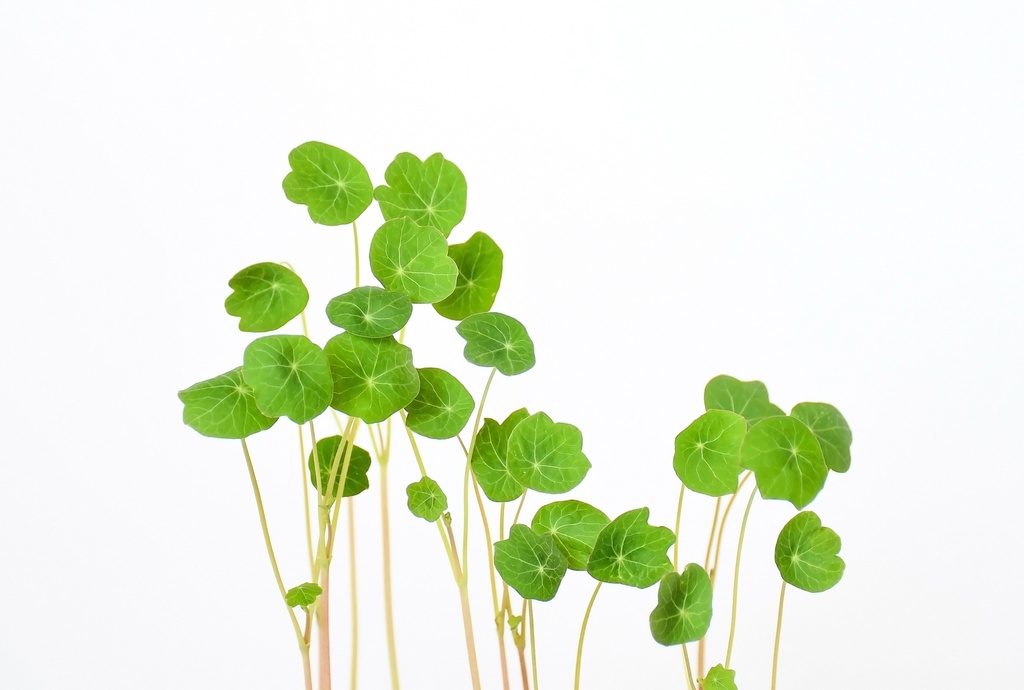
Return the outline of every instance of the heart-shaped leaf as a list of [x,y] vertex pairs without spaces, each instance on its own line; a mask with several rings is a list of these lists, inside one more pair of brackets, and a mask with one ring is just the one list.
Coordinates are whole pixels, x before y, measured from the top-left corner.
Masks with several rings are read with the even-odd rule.
[[365,167],[352,155],[340,149],[323,143],[312,141],[296,147],[289,155],[289,161],[292,171],[284,178],[283,187],[287,198],[294,203],[307,205],[310,216],[315,223],[334,226],[353,223],[372,202],[373,187]]
[[351,416],[358,417],[368,424],[383,421],[413,401],[419,390],[419,374],[414,366],[411,349],[391,337],[375,339],[365,338],[346,332],[333,337],[324,345],[334,382],[334,394],[331,406]]
[[705,388],[704,397],[706,410],[719,409],[730,411],[743,416],[751,426],[765,417],[786,415],[782,410],[770,402],[766,386],[761,381],[741,381],[728,375],[719,375],[710,380]]
[[482,232],[477,232],[464,243],[449,246],[448,254],[456,263],[459,273],[454,291],[448,297],[434,305],[435,310],[444,317],[455,320],[462,320],[473,314],[487,312],[493,306],[500,284],[502,275],[503,253],[494,240]]
[[507,457],[508,439],[512,429],[521,421],[530,415],[524,408],[514,412],[501,424],[492,419],[485,419],[483,425],[478,432],[473,444],[471,468],[482,490],[489,500],[496,502],[506,502],[518,498],[522,495],[524,488],[509,471]]
[[509,316],[494,312],[487,312],[469,316],[458,325],[456,330],[466,341],[464,356],[470,363],[489,368],[495,368],[504,375],[510,376],[520,374],[532,368],[535,363],[534,345],[525,328],[520,322]]
[[407,486],[408,507],[412,514],[429,522],[436,522],[448,507],[447,499],[440,487],[433,479],[425,476],[418,481]]
[[735,681],[736,670],[728,670],[719,664],[709,669],[707,676],[699,683],[704,690],[738,690]]
[[369,250],[369,261],[372,272],[388,290],[407,294],[413,303],[432,303],[445,299],[454,291],[458,274],[458,267],[448,255],[448,247],[443,234],[434,227],[418,225],[409,218],[398,218],[384,223],[374,234]]
[[849,469],[851,462],[850,447],[852,443],[852,433],[845,419],[838,409],[829,404],[808,402],[796,405],[791,412],[791,416],[801,421],[808,427],[818,440],[827,466],[835,472],[843,473]]
[[463,218],[466,210],[467,188],[465,177],[456,165],[437,152],[422,162],[412,153],[400,153],[386,169],[385,176],[386,185],[377,186],[372,196],[378,201],[382,216],[387,220],[408,217],[418,224],[438,228],[446,238],[451,231]]
[[667,551],[676,540],[671,528],[648,525],[650,510],[645,507],[626,512],[611,521],[599,534],[587,566],[587,571],[598,581],[624,584],[640,588],[646,588],[658,582],[664,574],[673,570]]
[[566,557],[569,568],[578,571],[586,571],[587,564],[599,534],[610,521],[606,514],[589,504],[574,500],[568,500],[550,503],[539,508],[535,514],[530,527],[538,534],[550,534]]
[[678,645],[700,640],[707,632],[710,626],[712,615],[712,587],[709,575],[701,566],[691,563],[686,566],[682,573],[668,572],[661,578],[658,594],[658,602],[649,619],[652,635],[657,642],[666,646]]
[[518,423],[510,435],[508,443],[508,469],[514,479],[527,488],[543,493],[556,494],[566,492],[579,485],[592,465],[582,450],[582,434],[578,428],[570,424],[554,422],[546,413],[539,412]]
[[178,397],[184,405],[183,422],[207,437],[240,439],[269,428],[277,421],[277,417],[269,417],[263,414],[258,407],[251,387],[243,380],[240,367],[210,379],[196,383],[178,393]]
[[308,292],[300,277],[283,265],[266,262],[252,265],[235,274],[228,282],[233,291],[225,300],[225,309],[229,315],[240,317],[239,330],[250,332],[264,332],[276,330],[301,313],[308,303]]
[[445,439],[452,438],[459,434],[466,425],[475,407],[474,399],[462,383],[447,371],[436,368],[423,368],[418,370],[420,381],[419,391],[416,397],[406,408],[408,414],[407,425],[410,430],[425,437],[436,439]]
[[779,536],[775,551],[776,564],[783,578],[787,583],[809,592],[822,592],[836,585],[841,579],[845,569],[845,562],[837,555],[841,547],[840,537],[831,529],[822,526],[820,519],[814,512],[805,511],[796,515],[783,528]]
[[555,595],[567,569],[567,562],[565,557],[549,534],[538,534],[523,524],[514,524],[510,529],[509,538],[495,543],[494,548],[494,565],[502,579],[525,599],[544,601],[551,600]]
[[333,389],[330,367],[325,352],[303,335],[272,335],[256,339],[246,348],[243,360],[242,375],[246,383],[252,387],[258,407],[267,416],[286,416],[299,425],[310,420],[325,411],[332,399]]
[[[371,464],[370,454],[364,449],[353,445],[350,453],[340,434],[317,440],[316,452],[310,452],[308,462],[311,482],[315,488],[319,487],[321,495],[331,497],[330,504],[337,496],[337,489],[341,482],[346,453],[349,455],[348,468],[343,487],[342,496],[347,497],[355,496],[369,488],[368,472]],[[318,461],[319,467],[319,479],[314,471]],[[329,480],[333,469],[334,473],[334,484]]]
[[398,292],[389,291],[376,286],[362,286],[334,298],[327,304],[326,313],[331,323],[355,335],[368,338],[381,338],[393,335],[406,325],[412,313],[412,303],[408,295]]
[[285,597],[286,603],[289,607],[307,607],[313,604],[322,593],[322,588],[318,585],[314,583],[304,583],[288,590]]
[[763,498],[788,500],[797,508],[801,509],[811,502],[824,486],[828,471],[818,441],[803,423],[793,417],[768,417],[749,428],[741,450],[741,465],[754,472],[758,488]]
[[740,451],[747,429],[746,419],[736,413],[715,409],[707,412],[678,434],[675,440],[674,468],[677,475],[687,488],[711,496],[721,496],[733,493],[738,489],[738,477],[742,470],[740,463]]

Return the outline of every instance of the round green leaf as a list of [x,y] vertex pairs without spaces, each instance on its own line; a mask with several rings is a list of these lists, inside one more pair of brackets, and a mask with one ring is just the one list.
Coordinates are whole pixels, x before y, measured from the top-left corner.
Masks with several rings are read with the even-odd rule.
[[506,315],[494,312],[488,312],[469,316],[456,327],[457,332],[466,340],[464,355],[469,362],[477,365],[496,369],[503,374],[509,376],[520,374],[532,368],[535,363],[534,345],[525,328],[519,321]]
[[286,596],[286,604],[290,607],[307,607],[313,604],[322,593],[322,588],[318,585],[314,583],[304,583],[287,591]]
[[[346,455],[348,448],[340,434],[317,440],[316,453],[310,452],[308,462],[311,482],[315,488],[319,486],[321,495],[332,497],[331,504],[337,496],[337,488],[340,483]],[[348,470],[343,487],[342,496],[347,497],[355,496],[369,488],[368,472],[371,464],[370,454],[364,449],[354,445],[350,453]],[[332,468],[335,476],[334,485],[329,485]],[[319,463],[319,479],[315,473],[314,467]]]
[[308,303],[308,292],[298,275],[283,265],[267,262],[250,266],[235,274],[228,282],[233,291],[225,300],[225,309],[229,315],[240,317],[239,329],[248,332],[264,332],[276,330],[301,313]]
[[650,510],[646,507],[626,512],[610,522],[599,534],[587,566],[587,571],[598,581],[624,584],[640,588],[646,588],[659,581],[664,574],[674,570],[666,552],[676,540],[671,528],[648,525]]
[[503,258],[503,252],[489,236],[482,232],[477,232],[464,243],[449,246],[448,254],[456,263],[459,273],[454,291],[442,301],[434,304],[434,308],[441,316],[455,320],[461,320],[471,315],[489,311],[493,305],[501,282]]
[[184,405],[183,422],[207,437],[240,439],[269,428],[276,422],[278,418],[265,416],[258,407],[251,387],[243,380],[240,367],[210,379],[199,382],[179,392],[178,397]]
[[353,223],[372,202],[373,187],[365,167],[352,155],[338,148],[312,140],[297,147],[289,153],[289,161],[292,171],[284,178],[283,186],[286,197],[294,203],[307,205],[310,218],[316,223],[333,226]]
[[591,505],[575,500],[567,500],[546,504],[536,511],[531,524],[532,529],[539,534],[550,534],[566,557],[569,569],[584,571],[599,534],[610,521],[606,514]]
[[412,313],[412,303],[408,295],[374,286],[361,286],[330,300],[325,311],[331,323],[355,335],[368,338],[381,338],[393,335],[406,325]]
[[814,512],[805,511],[796,515],[783,528],[779,536],[775,551],[776,564],[783,578],[787,583],[809,592],[822,592],[836,585],[841,579],[845,569],[845,562],[837,555],[841,547],[840,537],[832,530],[822,526],[820,519]]
[[494,548],[494,565],[502,579],[525,599],[548,601],[554,597],[567,570],[567,562],[565,557],[549,534],[538,534],[523,524],[514,524],[510,530],[509,538],[495,543]]
[[824,486],[828,471],[818,441],[803,423],[791,417],[768,417],[749,428],[741,450],[741,465],[754,472],[758,488],[764,498],[789,500],[797,509],[801,509],[811,502]]
[[436,368],[424,368],[418,370],[420,381],[417,397],[406,407],[408,414],[406,422],[409,429],[416,433],[429,438],[438,439],[452,438],[460,433],[466,425],[475,407],[474,399],[464,385],[451,374],[444,370]]
[[510,436],[515,427],[531,415],[525,407],[514,411],[507,416],[505,420],[501,424],[501,426],[507,437]]
[[368,339],[346,332],[333,337],[326,343],[325,348],[334,382],[334,394],[331,406],[351,416],[357,417],[368,423],[381,422],[406,406],[415,398],[419,389],[419,375],[413,364],[412,350],[392,338]]
[[715,409],[707,412],[678,434],[675,440],[674,468],[677,475],[687,488],[711,496],[721,496],[734,493],[738,486],[738,477],[742,470],[740,463],[740,451],[747,429],[746,420],[739,415],[728,411]]
[[386,169],[385,176],[386,185],[377,186],[372,196],[378,201],[382,215],[386,220],[407,217],[419,224],[438,228],[446,238],[455,226],[463,219],[466,209],[467,187],[465,178],[457,166],[437,152],[422,162],[412,153],[400,153]]
[[735,681],[736,670],[726,670],[721,663],[709,669],[707,676],[699,683],[704,690],[738,690]]
[[706,410],[719,409],[730,411],[743,416],[751,426],[766,417],[785,416],[784,412],[769,401],[766,385],[759,381],[741,381],[728,375],[719,375],[710,380],[705,389],[704,396]]
[[712,587],[709,575],[701,566],[690,562],[681,573],[667,572],[661,579],[658,594],[658,602],[649,619],[651,632],[657,642],[666,646],[678,645],[700,640],[707,632],[710,626],[712,615]]
[[508,444],[508,469],[517,482],[528,488],[542,493],[557,494],[569,491],[581,482],[592,465],[582,450],[582,434],[578,428],[570,424],[553,422],[547,414],[539,412],[518,423],[510,434]]
[[522,495],[524,488],[509,471],[507,462],[508,432],[505,425],[488,418],[484,420],[473,444],[471,468],[482,490],[489,500],[496,502],[507,502],[518,498]]
[[412,514],[429,522],[436,522],[448,507],[447,499],[440,487],[433,479],[425,476],[418,481],[407,486],[408,507]]
[[257,405],[263,413],[269,416],[286,416],[299,425],[320,415],[331,402],[333,390],[331,373],[327,358],[323,351],[306,337],[297,335],[274,335],[257,338],[245,350],[242,371],[243,378],[253,389]]
[[827,466],[833,471],[841,473],[848,471],[851,463],[850,447],[852,443],[852,433],[845,419],[838,409],[829,404],[808,402],[796,405],[791,412],[791,416],[801,421],[808,427],[818,440]]
[[452,293],[457,282],[458,268],[447,252],[448,248],[444,236],[434,227],[418,225],[409,218],[398,218],[386,222],[375,232],[369,248],[369,261],[372,272],[387,289],[408,295],[413,303],[433,303],[444,299]]

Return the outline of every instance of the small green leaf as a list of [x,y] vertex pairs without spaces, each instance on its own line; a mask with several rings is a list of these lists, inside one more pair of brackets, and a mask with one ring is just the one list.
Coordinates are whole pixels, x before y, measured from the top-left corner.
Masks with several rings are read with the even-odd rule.
[[590,555],[593,551],[598,535],[610,521],[606,514],[591,505],[575,500],[568,500],[546,504],[536,511],[530,527],[538,534],[550,534],[567,559],[568,567],[573,570],[585,571]]
[[408,413],[407,425],[410,430],[425,437],[436,439],[444,439],[453,438],[461,432],[467,423],[475,407],[475,403],[472,396],[462,383],[447,371],[436,368],[424,368],[418,370],[420,381],[419,391],[416,397],[406,408]]
[[838,409],[829,404],[808,402],[796,405],[791,412],[791,416],[803,422],[818,440],[826,463],[831,470],[841,473],[848,471],[851,463],[850,448],[852,441],[852,433],[845,419]]
[[494,420],[489,418],[484,420],[473,444],[471,468],[482,490],[489,500],[496,502],[506,502],[518,498],[522,495],[524,488],[508,471],[507,457],[508,435],[503,426]]
[[434,305],[435,310],[442,316],[454,320],[462,320],[473,314],[489,311],[493,305],[500,285],[502,275],[503,253],[496,243],[489,236],[482,232],[477,232],[464,243],[449,246],[448,254],[456,263],[459,273],[455,289],[448,297]]
[[392,338],[368,339],[345,332],[333,337],[324,345],[334,380],[334,394],[331,406],[351,416],[358,417],[368,424],[383,421],[413,401],[419,391],[419,375],[413,364],[412,350]]
[[457,166],[437,152],[422,162],[411,153],[400,153],[385,171],[386,186],[382,185],[375,189],[373,195],[379,204],[382,215],[386,220],[407,217],[419,224],[437,228],[447,237],[455,226],[463,219],[466,209],[467,187],[465,178]]
[[308,303],[308,292],[298,275],[283,265],[266,262],[252,265],[235,274],[228,282],[233,291],[225,300],[225,309],[229,315],[240,317],[239,330],[250,332],[264,332],[276,330],[301,313]]
[[[348,446],[339,434],[317,440],[316,453],[310,452],[308,461],[310,480],[314,487],[320,487],[321,496],[332,496],[331,504],[337,496],[337,488],[340,483]],[[368,472],[371,464],[370,454],[364,449],[353,444],[349,460],[349,465],[342,493],[343,497],[355,496],[369,488]],[[336,463],[334,486],[330,486],[330,475]],[[319,460],[320,475],[318,480],[314,468]]]
[[710,669],[706,677],[699,683],[704,690],[738,690],[735,681],[736,670],[726,670],[720,663]]
[[373,187],[365,167],[352,155],[338,148],[312,140],[297,147],[289,153],[289,161],[292,171],[284,178],[283,187],[287,198],[294,203],[307,205],[310,216],[315,223],[333,226],[353,223],[372,202]]
[[278,418],[265,416],[257,407],[252,388],[242,379],[241,366],[230,371],[210,379],[196,383],[178,393],[178,397],[184,405],[183,422],[207,437],[240,439],[269,428],[276,422]]
[[516,631],[523,619],[519,616],[513,615],[509,615],[507,621],[509,627],[511,631]]
[[567,560],[549,534],[538,534],[525,525],[515,523],[510,530],[509,538],[494,544],[494,565],[503,580],[524,598],[545,601],[551,600],[555,595],[567,569]]
[[675,535],[669,528],[648,525],[650,510],[645,507],[626,512],[610,522],[599,535],[587,566],[587,571],[596,579],[604,582],[624,584],[640,588],[646,588],[658,582],[665,573],[672,571],[672,566],[666,551],[675,541]]
[[413,303],[433,303],[444,299],[452,293],[457,282],[458,268],[453,260],[449,257],[447,244],[442,233],[433,227],[418,225],[408,218],[398,218],[385,223],[374,233],[369,250],[369,261],[372,272],[388,290],[407,294]]
[[783,578],[787,583],[809,592],[822,592],[836,585],[841,579],[845,569],[845,562],[837,555],[841,547],[840,537],[831,529],[822,526],[820,519],[814,512],[805,511],[796,515],[783,528],[779,536],[775,551],[776,564]]
[[746,420],[740,415],[723,410],[714,409],[707,412],[678,434],[675,440],[674,468],[677,475],[687,488],[711,496],[721,496],[733,493],[738,489],[738,477],[742,470],[740,463],[740,451],[747,429]]
[[314,583],[305,583],[288,590],[285,597],[286,603],[289,607],[307,607],[313,604],[322,593],[322,588],[318,585]]
[[707,632],[710,626],[712,615],[712,587],[709,575],[701,566],[690,562],[681,573],[669,572],[662,577],[658,593],[658,602],[649,619],[651,632],[657,642],[666,646],[679,645],[700,640]]
[[768,417],[752,426],[748,431],[741,450],[741,465],[754,472],[758,488],[764,498],[789,500],[797,509],[801,509],[811,502],[824,486],[828,471],[818,441],[803,423],[793,417]]
[[408,486],[406,490],[408,498],[408,507],[412,514],[429,522],[436,522],[448,507],[447,499],[440,487],[434,480],[428,477],[424,477]]
[[326,313],[331,323],[355,335],[368,338],[381,338],[393,335],[406,325],[412,313],[412,303],[408,295],[374,286],[362,286],[334,298],[327,304]]
[[784,412],[769,401],[766,385],[759,381],[744,382],[727,375],[719,375],[710,380],[705,389],[704,398],[706,410],[719,409],[730,411],[743,416],[751,426],[765,417],[785,416]]
[[517,482],[528,488],[542,493],[557,494],[566,492],[577,486],[589,471],[591,464],[582,450],[582,435],[579,429],[571,424],[554,422],[546,413],[539,412],[518,423],[510,435],[508,442],[508,469]]
[[489,368],[493,367],[503,374],[509,376],[520,374],[532,368],[535,363],[534,345],[525,328],[519,321],[506,315],[494,312],[487,312],[469,316],[458,325],[456,330],[466,341],[464,356],[470,363]]
[[286,416],[299,425],[320,415],[331,402],[333,390],[330,367],[325,352],[303,335],[274,335],[257,338],[246,348],[243,360],[242,375],[246,383],[252,386],[257,404],[262,412],[269,416]]

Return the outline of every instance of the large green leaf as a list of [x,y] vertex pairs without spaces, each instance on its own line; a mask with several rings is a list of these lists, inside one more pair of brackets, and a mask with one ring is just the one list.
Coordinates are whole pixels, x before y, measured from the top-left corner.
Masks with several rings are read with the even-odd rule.
[[504,375],[510,376],[520,374],[532,368],[536,362],[533,343],[523,325],[515,319],[506,315],[494,312],[489,312],[472,315],[466,318],[455,329],[466,341],[464,356],[470,363],[490,368],[495,368]]
[[710,669],[706,677],[702,680],[700,684],[703,690],[738,690],[735,681],[736,670],[725,669],[722,664],[718,664]]
[[784,416],[785,414],[780,408],[770,402],[766,386],[760,381],[741,381],[728,375],[719,375],[710,380],[705,388],[704,397],[706,410],[719,409],[730,411],[743,416],[751,426],[765,417]]
[[413,303],[433,303],[444,299],[452,293],[457,282],[458,268],[455,263],[448,255],[448,248],[444,236],[434,227],[418,225],[408,218],[399,218],[385,222],[375,233],[369,247],[369,261],[372,272],[388,290],[407,294]]
[[453,438],[461,432],[467,423],[475,407],[474,399],[462,383],[446,370],[435,368],[423,368],[418,370],[420,381],[418,395],[406,408],[408,414],[407,425],[410,430],[425,437],[436,439]]
[[289,607],[307,607],[313,604],[322,593],[322,588],[318,585],[314,583],[304,583],[288,590],[285,597],[286,603]]
[[783,528],[779,536],[775,551],[776,564],[783,578],[787,583],[809,592],[822,592],[836,585],[842,577],[846,566],[843,559],[837,555],[841,547],[840,537],[831,529],[822,526],[820,519],[814,512],[804,511],[793,517]]
[[539,412],[518,423],[510,434],[508,442],[508,468],[513,477],[525,487],[543,493],[556,494],[566,492],[580,484],[592,465],[582,450],[582,434],[578,428],[570,424],[554,422],[546,413]]
[[646,588],[658,582],[665,573],[672,571],[672,565],[666,552],[676,540],[671,528],[648,525],[650,510],[646,507],[626,512],[611,521],[599,535],[587,566],[587,571],[596,579],[604,582],[624,584],[640,588]]
[[379,204],[381,212],[386,220],[407,217],[419,224],[437,228],[447,237],[455,226],[463,219],[466,209],[467,187],[465,178],[457,166],[437,152],[422,162],[411,153],[400,153],[387,168],[385,172],[386,185],[377,186],[373,194]]
[[523,524],[514,524],[510,529],[509,538],[495,543],[494,548],[494,565],[503,580],[525,599],[548,601],[554,597],[567,569],[567,562],[565,557],[549,534],[539,534]]
[[334,382],[334,394],[331,406],[351,416],[358,417],[368,424],[383,421],[413,401],[419,390],[419,375],[413,364],[412,350],[392,338],[368,339],[346,332],[333,337],[326,343],[325,348]]
[[287,416],[298,425],[311,420],[326,410],[332,399],[333,388],[330,368],[324,351],[306,337],[297,335],[272,335],[256,339],[246,348],[243,360],[242,375],[246,383],[252,387],[258,407],[267,416]]
[[411,316],[413,308],[409,296],[403,293],[389,291],[376,286],[361,286],[334,298],[327,304],[326,313],[331,323],[355,335],[368,338],[383,338],[394,334],[404,327]]
[[[345,454],[349,453],[349,464],[343,487],[342,496],[347,497],[355,496],[369,488],[368,472],[371,464],[370,454],[361,447],[353,445],[350,453],[340,434],[317,440],[316,452],[310,452],[308,462],[311,483],[314,487],[318,487],[322,496],[332,496],[331,504],[337,496],[337,490],[340,483],[345,460]],[[329,480],[333,468],[335,477],[333,486]],[[319,479],[314,471],[318,461],[319,467]]]
[[749,428],[741,450],[741,462],[744,467],[754,472],[758,488],[764,498],[789,500],[797,509],[801,509],[811,502],[824,486],[828,471],[818,441],[803,423],[793,417],[768,417]]
[[701,566],[690,562],[681,573],[669,572],[662,577],[658,593],[658,602],[649,619],[652,635],[658,643],[668,646],[683,644],[700,640],[707,632],[710,626],[712,615],[712,587],[709,575]]
[[493,305],[500,285],[502,275],[503,253],[493,239],[483,232],[477,232],[464,243],[449,246],[448,255],[457,263],[459,274],[455,288],[451,295],[434,305],[435,310],[444,317],[455,320],[462,320],[473,314],[489,311]]
[[314,222],[331,226],[353,223],[366,209],[373,199],[373,187],[365,167],[352,155],[338,148],[312,140],[297,147],[289,153],[289,161],[292,171],[284,178],[283,187],[287,198],[294,203],[307,205],[310,216]]
[[791,412],[791,416],[801,421],[808,427],[818,440],[827,466],[833,471],[843,473],[849,469],[851,462],[850,447],[852,443],[852,433],[848,424],[842,414],[834,406],[824,403],[807,402],[796,405]]
[[607,515],[591,505],[575,500],[567,500],[550,503],[539,508],[535,514],[531,524],[532,529],[539,534],[550,534],[566,557],[570,569],[584,571],[599,534],[610,521]]
[[228,281],[233,291],[225,300],[225,309],[229,315],[240,317],[239,329],[248,332],[264,332],[276,330],[301,313],[308,303],[308,292],[299,276],[285,266],[275,263],[265,262],[252,265],[240,271]]
[[512,413],[502,424],[492,419],[485,419],[473,444],[471,468],[482,490],[490,501],[503,502],[514,500],[522,495],[524,488],[509,472],[507,458],[508,438],[512,428],[529,415],[525,408]]
[[674,468],[677,475],[686,487],[706,495],[721,496],[733,493],[738,489],[738,477],[742,470],[740,463],[740,451],[747,429],[746,419],[737,414],[723,410],[714,409],[707,412],[678,434],[675,440]]
[[184,405],[183,422],[203,435],[210,437],[240,439],[269,428],[277,421],[277,417],[268,417],[259,410],[251,387],[243,380],[240,367],[210,379],[196,383],[178,393],[178,397]]
[[408,507],[412,514],[429,522],[436,522],[448,507],[447,499],[440,487],[433,479],[425,476],[418,481],[407,486]]

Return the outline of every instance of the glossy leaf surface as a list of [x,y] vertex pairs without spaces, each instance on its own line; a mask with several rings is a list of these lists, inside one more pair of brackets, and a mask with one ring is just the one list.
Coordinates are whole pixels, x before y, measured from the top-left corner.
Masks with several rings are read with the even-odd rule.
[[542,493],[557,494],[569,491],[581,482],[591,467],[591,463],[582,451],[582,434],[578,428],[570,424],[554,422],[546,413],[539,412],[518,423],[510,434],[508,444],[508,469],[517,482],[528,488]]
[[768,417],[749,428],[741,450],[742,466],[753,471],[761,494],[765,498],[787,500],[800,510],[811,502],[824,486],[828,471],[818,441],[803,423],[793,417]]
[[418,225],[408,218],[398,218],[383,224],[374,235],[369,248],[369,261],[371,270],[384,287],[392,291],[406,294],[413,303],[433,303],[444,299],[452,293],[457,281],[458,269],[455,263],[448,255],[448,247],[443,234],[433,227]]
[[566,557],[569,569],[585,571],[599,534],[610,521],[606,514],[589,504],[574,500],[567,500],[550,503],[539,508],[535,514],[530,527],[538,534],[550,534],[559,548]]
[[740,465],[740,451],[747,429],[746,420],[737,413],[714,409],[708,411],[676,436],[673,464],[675,473],[687,488],[711,496],[721,496],[733,493],[737,490],[739,474],[743,471]]
[[830,528],[822,526],[820,519],[814,512],[804,511],[793,517],[783,528],[778,538],[775,553],[776,564],[783,578],[787,583],[809,592],[822,592],[836,585],[843,576],[845,564],[842,558],[837,555],[842,547],[840,537]]

